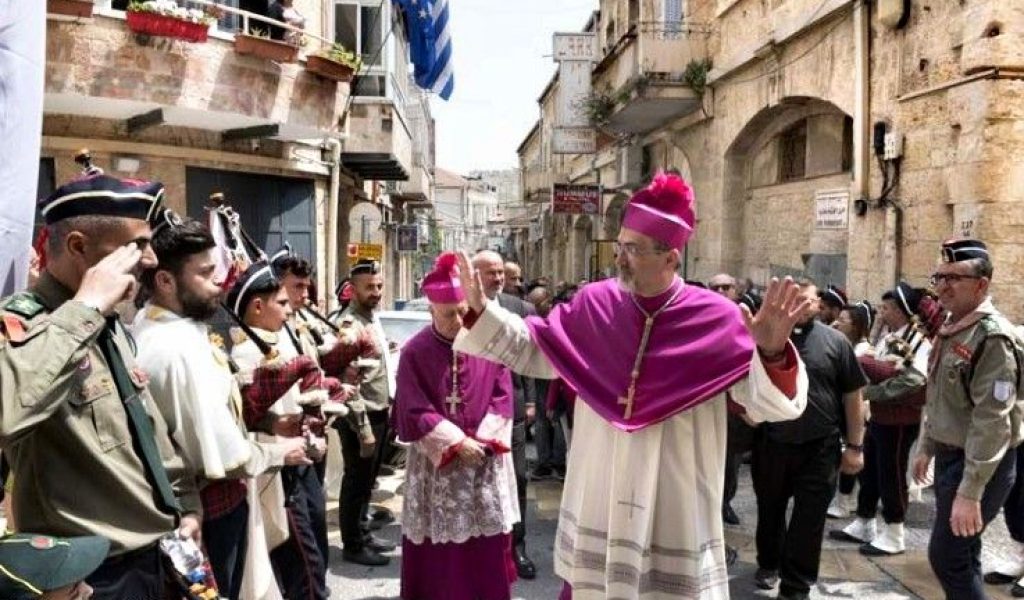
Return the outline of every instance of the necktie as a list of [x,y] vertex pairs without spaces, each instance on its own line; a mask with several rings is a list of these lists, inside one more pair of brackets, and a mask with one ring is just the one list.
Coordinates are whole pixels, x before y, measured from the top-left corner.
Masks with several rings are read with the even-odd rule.
[[180,513],[182,509],[175,496],[156,445],[154,432],[150,418],[142,404],[142,400],[132,382],[127,368],[114,338],[114,330],[116,326],[116,317],[108,317],[106,326],[98,339],[98,344],[111,372],[119,395],[125,407],[136,453],[144,465],[147,478],[155,490],[161,510],[169,514]]

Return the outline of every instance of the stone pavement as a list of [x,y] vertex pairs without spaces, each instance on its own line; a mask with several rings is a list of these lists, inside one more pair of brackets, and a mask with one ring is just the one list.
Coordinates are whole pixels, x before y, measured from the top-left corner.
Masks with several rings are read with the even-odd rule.
[[[861,556],[854,545],[824,540],[820,581],[810,596],[815,600],[906,600],[941,600],[943,595],[929,567],[926,554],[929,532],[934,513],[932,496],[926,490],[923,503],[910,505],[907,527],[907,554],[897,557],[872,560]],[[538,566],[538,578],[532,582],[520,581],[513,587],[516,600],[555,600],[562,585],[552,571],[552,554],[561,486],[559,482],[547,481],[539,483],[531,482],[529,489],[530,511],[528,534],[529,553]],[[331,501],[329,518],[332,552],[328,581],[332,591],[332,600],[381,600],[399,597],[400,549],[392,553],[392,564],[384,568],[366,568],[341,561],[340,537],[337,527],[337,502]],[[742,520],[741,526],[726,528],[727,541],[738,549],[741,557],[732,570],[731,593],[733,600],[773,598],[775,593],[755,589],[752,579],[756,566],[756,552],[753,536],[756,523],[756,505],[748,471],[745,466],[741,474],[740,489],[733,505]],[[1009,539],[1001,517],[986,531],[984,563],[988,564],[1000,553],[1007,549]],[[401,510],[400,488],[402,480],[400,473],[383,479],[381,489],[375,492],[375,501],[397,512]],[[1007,600],[1011,598],[1007,587],[988,587],[992,600]],[[401,538],[398,524],[393,524],[378,533],[396,542]],[[848,521],[830,520],[825,529],[844,526]]]

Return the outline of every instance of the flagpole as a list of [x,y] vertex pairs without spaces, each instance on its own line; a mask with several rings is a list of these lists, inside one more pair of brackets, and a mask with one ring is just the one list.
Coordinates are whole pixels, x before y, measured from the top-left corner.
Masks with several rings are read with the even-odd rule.
[[0,149],[0,223],[0,295],[7,295],[26,286],[31,247],[37,191],[42,129],[46,22],[46,2],[35,0],[0,3],[0,81],[4,82],[5,94],[0,94],[0,112],[4,117],[0,122],[0,138],[6,142]]

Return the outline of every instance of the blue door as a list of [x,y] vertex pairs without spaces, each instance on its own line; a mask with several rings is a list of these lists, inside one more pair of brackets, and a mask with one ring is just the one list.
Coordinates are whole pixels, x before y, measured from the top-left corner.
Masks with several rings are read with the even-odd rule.
[[191,167],[186,171],[187,215],[207,222],[205,210],[210,193],[223,192],[226,200],[239,214],[243,226],[255,242],[269,254],[273,253],[287,240],[297,254],[316,264],[314,184],[312,180]]

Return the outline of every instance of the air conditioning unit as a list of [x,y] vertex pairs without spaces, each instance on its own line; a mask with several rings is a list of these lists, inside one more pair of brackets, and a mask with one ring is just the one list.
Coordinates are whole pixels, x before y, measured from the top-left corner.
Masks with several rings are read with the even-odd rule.
[[385,181],[385,193],[393,195],[396,194],[402,194],[404,189],[404,181]]

